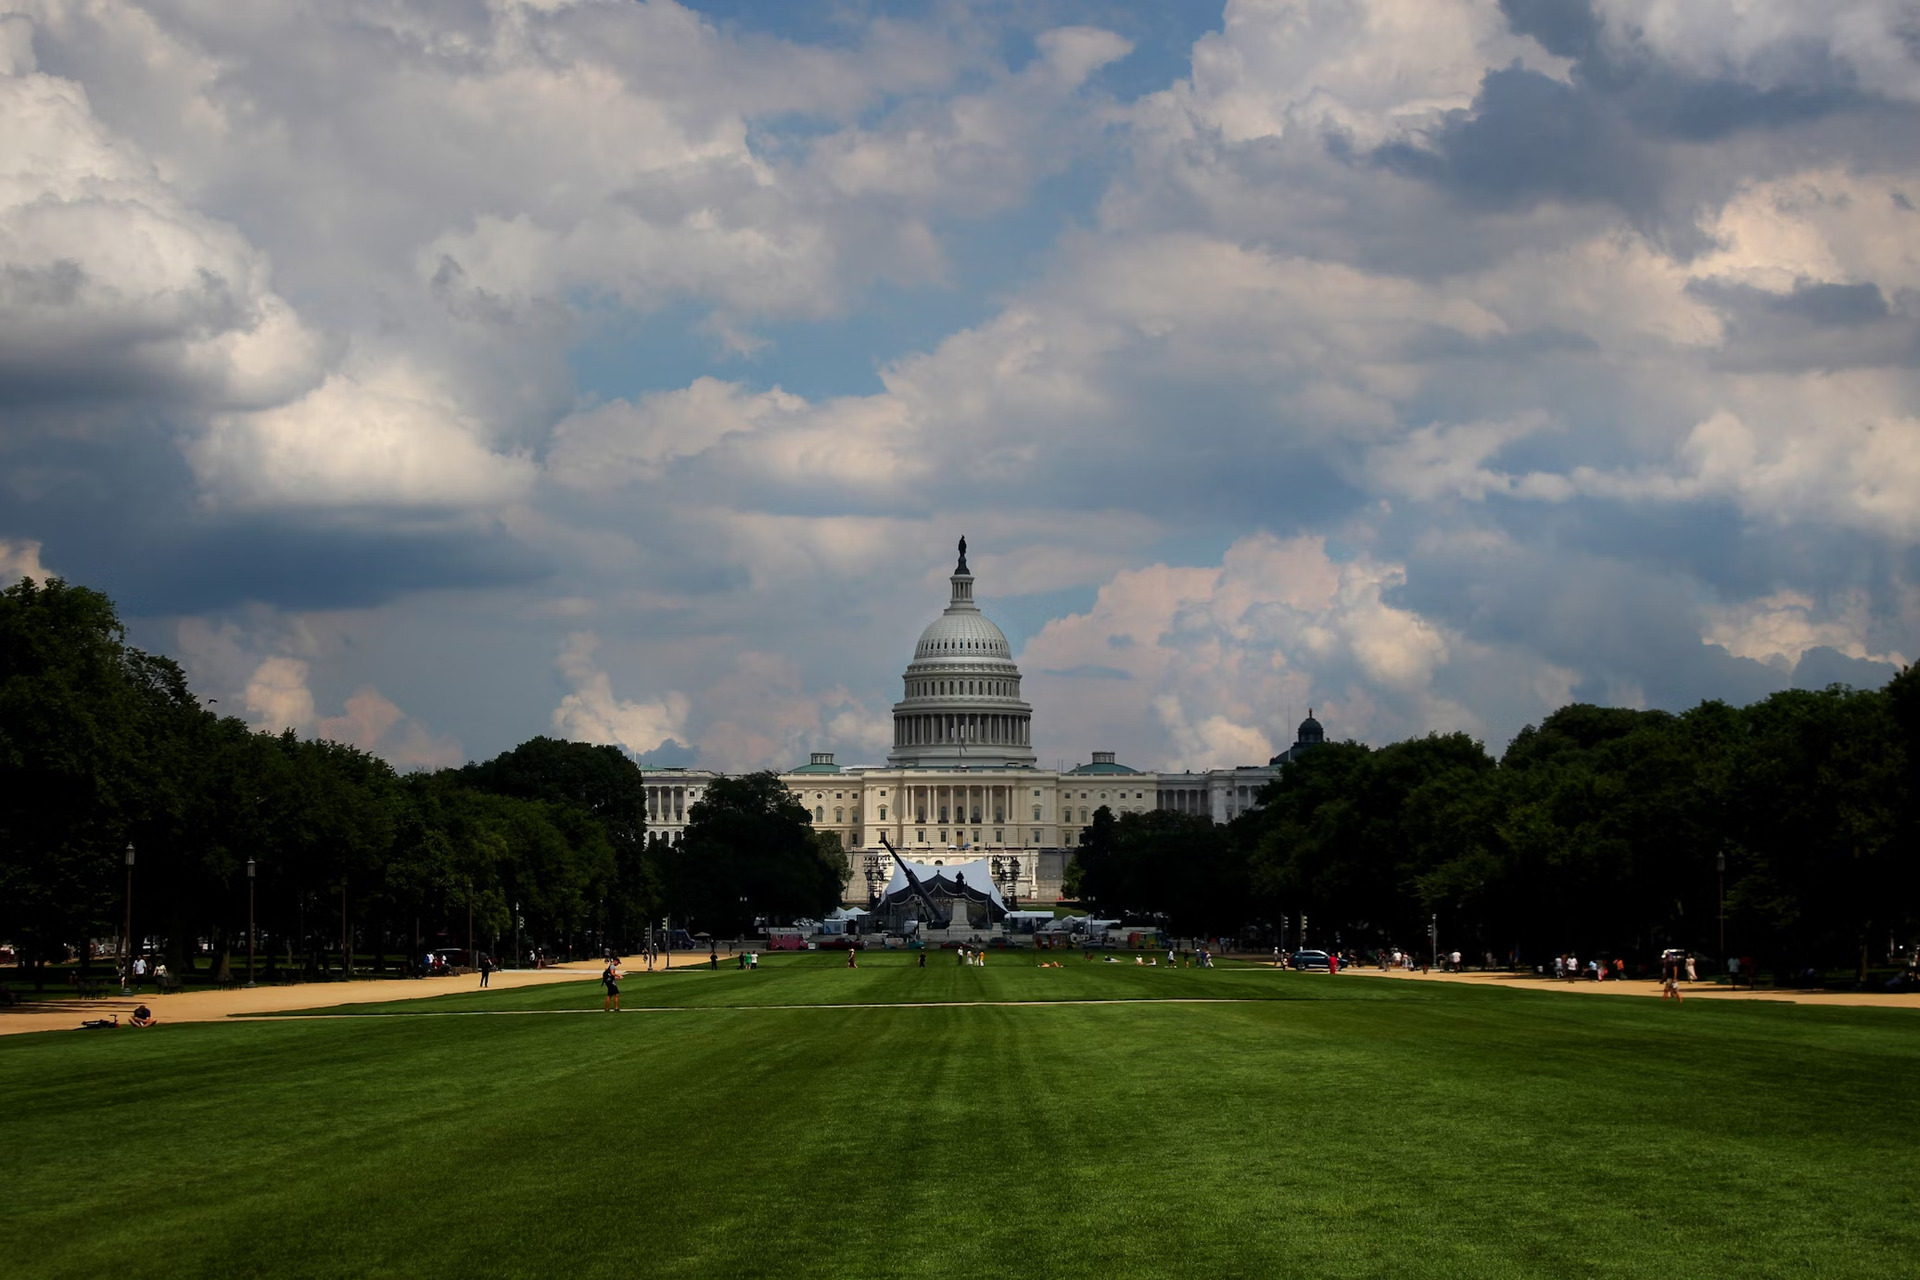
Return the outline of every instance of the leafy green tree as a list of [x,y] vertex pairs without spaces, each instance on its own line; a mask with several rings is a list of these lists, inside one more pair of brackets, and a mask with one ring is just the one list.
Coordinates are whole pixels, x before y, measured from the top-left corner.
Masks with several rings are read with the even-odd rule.
[[1106,805],[1096,810],[1068,868],[1082,898],[1096,909],[1123,918],[1156,918],[1183,934],[1235,933],[1250,918],[1245,860],[1224,829],[1203,816],[1168,810],[1124,813],[1116,817]]
[[565,741],[538,736],[487,762],[468,765],[454,774],[458,784],[478,790],[566,807],[596,822],[612,855],[610,874],[592,879],[586,924],[624,949],[640,936],[659,903],[657,876],[646,846],[646,791],[643,773],[617,747]]
[[1748,732],[1734,764],[1729,829],[1740,873],[1733,891],[1734,904],[1762,954],[1772,950],[1776,966],[1787,971],[1851,962],[1864,974],[1872,948],[1912,928],[1919,881],[1911,835],[1912,766],[1889,693],[1835,687],[1822,691],[1785,691],[1745,709]]
[[720,936],[745,932],[757,916],[778,922],[823,914],[839,902],[845,878],[845,852],[835,856],[819,844],[805,809],[771,771],[715,780],[690,812],[683,842],[659,850],[669,911]]
[[1479,939],[1498,895],[1499,853],[1493,834],[1499,811],[1492,792],[1496,766],[1478,742],[1463,734],[1433,735],[1375,750],[1356,743],[1329,743],[1288,764],[1262,795],[1263,808],[1245,823],[1254,892],[1273,917],[1307,915],[1313,921],[1311,942],[1331,944],[1337,932],[1344,945],[1414,945],[1425,933],[1428,916],[1442,904],[1472,929],[1468,941]]
[[76,946],[85,958],[88,938],[113,931],[123,908],[123,849],[129,841],[144,844],[164,777],[158,770],[158,742],[179,719],[195,714],[195,705],[177,665],[130,647],[111,601],[99,592],[51,578],[40,585],[27,578],[0,593],[0,930],[16,938],[37,978],[40,965]]

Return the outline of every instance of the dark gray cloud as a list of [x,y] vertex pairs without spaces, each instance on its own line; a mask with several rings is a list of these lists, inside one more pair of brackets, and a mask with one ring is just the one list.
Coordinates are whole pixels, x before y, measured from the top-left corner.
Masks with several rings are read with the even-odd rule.
[[1769,70],[1789,82],[1762,86],[1734,78],[1706,79],[1669,66],[1628,32],[1609,32],[1590,0],[1499,0],[1515,34],[1532,36],[1552,53],[1572,60],[1574,84],[1615,101],[1639,130],[1662,137],[1693,142],[1711,142],[1741,131],[1776,129],[1871,105],[1877,100],[1858,86],[1857,77],[1823,42],[1805,37],[1788,37],[1769,50]]
[[1700,279],[1689,284],[1688,293],[1714,306],[1727,321],[1727,337],[1715,363],[1730,369],[1776,372],[1792,369],[1838,369],[1895,366],[1920,367],[1920,313],[1908,313],[1907,308],[1920,299],[1903,299],[1903,309],[1896,311],[1878,284],[1799,281],[1790,292],[1771,292],[1746,284]]
[[1857,689],[1874,689],[1882,687],[1896,675],[1899,669],[1893,664],[1848,656],[1828,646],[1816,646],[1805,651],[1792,672],[1791,687],[1798,689],[1823,689],[1836,684],[1847,685]]
[[1470,204],[1494,209],[1525,205],[1544,199],[1615,204],[1636,218],[1646,218],[1657,209],[1663,183],[1663,157],[1641,145],[1633,129],[1604,98],[1537,72],[1516,66],[1488,73],[1471,109],[1452,113],[1423,144],[1393,143],[1373,151],[1372,160],[1394,172],[1436,183]]

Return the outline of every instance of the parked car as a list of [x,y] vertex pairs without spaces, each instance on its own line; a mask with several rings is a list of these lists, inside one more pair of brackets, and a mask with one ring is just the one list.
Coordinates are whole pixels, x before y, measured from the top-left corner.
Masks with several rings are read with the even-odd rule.
[[1295,950],[1290,959],[1290,968],[1297,970],[1313,970],[1330,971],[1331,967],[1329,954],[1321,950],[1303,950]]

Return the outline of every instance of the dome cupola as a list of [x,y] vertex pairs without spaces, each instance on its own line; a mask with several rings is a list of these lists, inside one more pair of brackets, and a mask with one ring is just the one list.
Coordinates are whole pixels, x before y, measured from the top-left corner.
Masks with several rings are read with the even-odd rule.
[[1319,745],[1324,743],[1325,737],[1322,725],[1313,715],[1311,707],[1308,716],[1299,726],[1297,732],[1297,745]]
[[923,630],[904,676],[904,698],[894,706],[895,736],[888,763],[898,766],[940,767],[1034,765],[1030,733],[1031,706],[1020,699],[1020,675],[1003,632],[981,612],[973,597],[974,580],[966,561],[966,541],[962,537],[947,608]]

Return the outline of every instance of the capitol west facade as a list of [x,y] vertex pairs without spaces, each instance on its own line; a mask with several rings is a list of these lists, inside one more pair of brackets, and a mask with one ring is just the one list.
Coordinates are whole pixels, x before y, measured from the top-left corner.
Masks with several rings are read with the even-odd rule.
[[[849,852],[850,874],[842,899],[861,906],[893,873],[881,835],[905,856],[926,864],[996,858],[1008,877],[1000,886],[1028,904],[1058,901],[1067,860],[1094,811],[1104,804],[1116,813],[1172,808],[1225,822],[1249,808],[1283,762],[1322,740],[1321,726],[1309,715],[1293,748],[1263,765],[1189,773],[1151,773],[1119,764],[1110,752],[1094,752],[1090,762],[1063,772],[1038,768],[1032,745],[1032,708],[1021,696],[1022,678],[1003,633],[976,605],[963,539],[946,609],[922,633],[903,676],[903,697],[893,706],[893,744],[885,765],[840,766],[830,753],[814,753],[809,763],[782,774],[780,779],[809,812],[816,829],[834,832]],[[702,770],[645,768],[650,841],[679,841],[690,810],[716,775]]]

